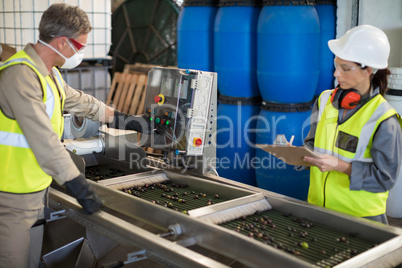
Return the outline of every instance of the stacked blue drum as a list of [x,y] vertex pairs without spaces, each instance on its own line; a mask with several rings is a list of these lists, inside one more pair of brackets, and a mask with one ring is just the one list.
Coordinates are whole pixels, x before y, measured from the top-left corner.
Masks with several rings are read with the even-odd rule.
[[336,22],[336,0],[317,0],[317,3],[315,7],[319,17],[320,25],[320,52],[319,61],[320,73],[317,88],[315,94],[317,98],[324,90],[335,88],[333,83],[334,79],[333,75],[334,71],[334,67],[333,63],[334,55],[329,49],[328,45],[328,41],[335,38]]
[[[256,144],[273,144],[277,134],[284,134],[288,140],[294,135],[293,145],[297,146],[301,146],[310,129],[310,123],[309,119],[311,112],[311,103],[289,104],[268,103],[263,101],[257,124],[257,129]],[[282,194],[302,200],[306,200],[309,186],[309,170],[296,171],[293,166],[287,164],[261,149],[256,149],[256,157],[258,165],[256,165],[256,182],[258,187]]]
[[255,168],[252,164],[255,158],[255,151],[256,135],[255,131],[259,114],[261,101],[259,97],[255,98],[237,98],[220,95],[219,100],[217,114],[218,112],[217,125],[217,170],[220,176],[237,181],[251,185],[256,186],[255,175]]
[[177,44],[178,48],[177,52],[178,64],[178,68],[189,69],[193,69],[207,71],[213,71],[213,30],[216,13],[218,9],[217,4],[218,0],[184,0],[182,9],[179,15],[177,27]]
[[218,73],[218,89],[220,94],[218,107],[217,136],[217,169],[220,176],[255,186],[255,169],[251,164],[255,156],[255,129],[261,101],[256,77],[257,61],[257,28],[258,18],[261,8],[261,1],[253,0],[221,0],[215,21],[214,32],[214,71]]
[[[301,147],[309,129],[309,117],[311,113],[311,106],[315,93],[319,77],[319,42],[320,30],[318,14],[311,0],[286,0],[278,1],[264,0],[258,22],[257,39],[257,77],[260,91],[263,101],[257,124],[257,133],[256,142],[260,144],[273,144],[277,134],[284,134],[288,140],[294,135],[293,145]],[[256,182],[258,187],[303,200],[307,199],[309,180],[309,171],[297,172],[290,166],[262,150],[258,149],[255,154],[259,164],[256,168]]]

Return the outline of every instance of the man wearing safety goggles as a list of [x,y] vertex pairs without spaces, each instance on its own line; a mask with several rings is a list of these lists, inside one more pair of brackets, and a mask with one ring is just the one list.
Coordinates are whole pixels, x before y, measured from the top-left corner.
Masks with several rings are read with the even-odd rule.
[[39,41],[35,44],[27,44],[25,48],[14,55],[0,66],[0,267],[35,267],[39,265],[43,236],[44,208],[47,202],[48,189],[53,179],[59,184],[64,186],[69,194],[76,198],[87,214],[95,213],[102,207],[102,201],[90,187],[84,176],[78,169],[60,141],[63,131],[63,115],[64,111],[96,121],[111,123],[115,126],[117,121],[119,128],[135,130],[140,132],[149,131],[148,126],[143,118],[126,115],[117,111],[91,96],[68,86],[56,67],[71,69],[79,65],[83,58],[89,32],[92,28],[86,13],[79,8],[63,3],[58,3],[50,6],[43,14],[39,27]]

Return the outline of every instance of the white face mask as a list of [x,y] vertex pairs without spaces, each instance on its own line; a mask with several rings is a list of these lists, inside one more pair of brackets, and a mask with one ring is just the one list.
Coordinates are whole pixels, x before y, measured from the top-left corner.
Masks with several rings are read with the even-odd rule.
[[65,61],[65,63],[59,68],[66,69],[72,69],[76,67],[82,62],[84,55],[84,51],[77,52],[76,50],[71,43],[67,40],[70,46],[72,47],[75,52],[75,54],[69,58],[67,58],[58,51],[48,44],[46,43],[41,40],[39,40],[39,42],[47,46],[53,50],[66,60]]

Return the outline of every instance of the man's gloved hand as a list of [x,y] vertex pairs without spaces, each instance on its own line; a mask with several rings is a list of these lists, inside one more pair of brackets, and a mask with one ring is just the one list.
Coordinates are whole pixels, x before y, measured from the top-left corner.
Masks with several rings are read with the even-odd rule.
[[85,178],[83,174],[80,174],[79,176],[70,181],[65,182],[65,186],[68,194],[69,194],[76,198],[78,202],[83,208],[87,214],[91,214],[99,210],[103,205],[101,199],[97,196],[88,183]]
[[132,130],[145,134],[151,134],[152,132],[150,123],[144,115],[137,116],[129,115],[119,111],[115,110],[114,113],[114,118],[112,123],[107,124],[109,128],[121,129],[126,130]]

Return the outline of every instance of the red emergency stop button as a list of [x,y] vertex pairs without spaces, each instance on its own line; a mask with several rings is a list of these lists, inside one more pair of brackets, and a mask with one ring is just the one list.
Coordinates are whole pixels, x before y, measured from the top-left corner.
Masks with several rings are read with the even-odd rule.
[[163,105],[163,104],[165,101],[165,96],[162,94],[158,94],[160,95],[156,95],[154,98],[155,103],[157,103],[159,105]]
[[193,145],[196,147],[200,147],[202,144],[202,139],[200,138],[194,138],[193,141]]
[[162,101],[162,97],[158,95],[154,97],[154,99],[155,103],[158,103]]

